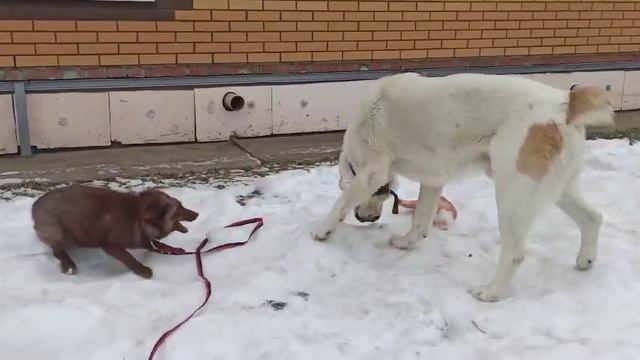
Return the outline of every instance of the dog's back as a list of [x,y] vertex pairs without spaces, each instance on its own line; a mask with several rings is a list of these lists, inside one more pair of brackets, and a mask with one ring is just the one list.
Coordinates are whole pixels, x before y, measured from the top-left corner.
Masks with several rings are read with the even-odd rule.
[[447,141],[453,136],[483,137],[488,133],[495,133],[496,129],[508,121],[534,122],[547,119],[536,119],[540,116],[556,116],[566,110],[566,105],[569,99],[569,93],[529,79],[519,77],[477,74],[460,74],[434,78],[424,77],[409,73],[384,78],[380,82],[377,94],[373,94],[371,103],[383,108],[384,121],[396,124],[384,124],[386,129],[410,129],[413,136],[434,141]]
[[53,247],[60,246],[97,246],[105,230],[111,227],[131,228],[133,223],[137,216],[135,206],[134,195],[112,191],[108,189],[79,185],[73,185],[68,187],[54,190],[44,195],[34,202],[32,209],[32,215],[35,229],[41,240]]
[[[388,121],[405,121],[413,119],[421,123],[408,124],[414,129],[424,128],[423,124],[427,122],[431,131],[440,127],[458,132],[481,123],[483,128],[496,127],[507,121],[538,122],[549,120],[540,117],[559,117],[558,121],[566,122],[567,118],[580,111],[575,109],[581,108],[583,112],[606,108],[608,99],[605,91],[595,88],[577,88],[572,91],[559,89],[534,80],[518,76],[481,74],[471,73],[429,78],[413,73],[405,73],[382,78],[374,87],[368,104],[370,108],[383,107]],[[610,112],[599,117],[583,118],[580,122],[584,125],[600,125],[607,126],[612,124]],[[468,124],[459,123],[464,119],[469,119]]]
[[559,89],[524,77],[501,75],[471,74],[460,74],[431,78],[412,73],[403,73],[382,78],[374,84],[363,108],[363,115],[349,124],[343,146],[352,162],[381,154],[393,159],[396,169],[408,176],[417,169],[426,165],[415,164],[422,159],[429,159],[430,168],[424,173],[430,173],[439,179],[455,176],[467,166],[473,173],[476,163],[481,170],[487,171],[490,144],[496,136],[510,138],[511,147],[520,145],[527,133],[528,129],[537,124],[555,123],[568,140],[581,137],[586,125],[612,125],[611,108],[607,102],[605,92],[596,88],[579,88],[572,91]]

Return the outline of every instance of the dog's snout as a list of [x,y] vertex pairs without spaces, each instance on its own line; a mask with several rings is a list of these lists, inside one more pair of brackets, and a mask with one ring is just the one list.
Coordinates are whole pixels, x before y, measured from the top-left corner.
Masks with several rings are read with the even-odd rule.
[[379,215],[375,216],[360,216],[356,210],[355,212],[355,217],[358,221],[362,223],[369,222],[373,222],[377,221],[380,217]]

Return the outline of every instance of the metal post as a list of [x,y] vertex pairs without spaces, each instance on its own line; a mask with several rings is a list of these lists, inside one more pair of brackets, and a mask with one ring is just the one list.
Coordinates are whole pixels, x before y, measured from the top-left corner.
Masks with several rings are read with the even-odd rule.
[[27,108],[27,103],[25,87],[25,82],[17,82],[13,84],[14,92],[13,96],[14,102],[16,121],[17,119],[18,137],[21,157],[30,157],[32,154],[30,134],[29,123]]

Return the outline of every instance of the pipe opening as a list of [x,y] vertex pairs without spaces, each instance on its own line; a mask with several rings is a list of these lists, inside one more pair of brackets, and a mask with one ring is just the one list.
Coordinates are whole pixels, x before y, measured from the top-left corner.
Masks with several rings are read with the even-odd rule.
[[225,110],[230,111],[237,111],[242,109],[245,105],[245,101],[243,97],[238,95],[233,92],[229,92],[224,95],[222,100],[223,106]]

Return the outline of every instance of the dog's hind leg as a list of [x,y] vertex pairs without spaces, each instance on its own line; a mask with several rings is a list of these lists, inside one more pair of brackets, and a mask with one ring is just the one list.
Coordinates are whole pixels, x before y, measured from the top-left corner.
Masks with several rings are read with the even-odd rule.
[[557,203],[558,207],[574,221],[579,227],[581,234],[581,244],[578,256],[576,260],[576,268],[580,270],[588,270],[596,260],[599,231],[602,223],[603,217],[600,212],[595,210],[585,203],[576,186],[576,182],[572,181],[567,186]]
[[421,239],[426,238],[431,227],[437,210],[437,206],[440,195],[442,191],[443,186],[435,187],[421,184],[414,214],[413,213],[411,228],[407,233],[401,236],[395,235],[391,237],[390,242],[394,247],[402,249],[411,249]]
[[36,218],[34,228],[38,238],[45,244],[52,249],[53,256],[60,261],[60,268],[62,273],[72,275],[77,273],[77,269],[76,265],[65,250],[65,247],[69,247],[69,242],[65,240],[65,234],[61,229],[59,224],[54,221],[52,222],[50,218]]
[[128,268],[136,274],[146,279],[151,278],[153,273],[151,269],[141,263],[129,253],[126,249],[119,247],[103,247],[103,249],[106,253],[125,264]]
[[65,274],[69,275],[73,275],[77,273],[77,269],[76,265],[65,250],[58,248],[53,248],[53,254],[60,262],[61,271]]
[[343,221],[348,211],[369,198],[379,188],[385,184],[389,177],[389,168],[388,164],[377,162],[374,164],[368,164],[359,169],[357,174],[351,183],[342,193],[327,216],[312,233],[313,239],[321,241],[326,240],[335,230],[339,222]]
[[504,296],[508,289],[513,276],[525,258],[526,237],[532,225],[539,207],[536,196],[539,189],[539,185],[525,179],[519,178],[508,182],[501,179],[496,180],[496,195],[498,212],[500,237],[502,243],[496,272],[493,280],[488,285],[475,288],[471,290],[472,296],[481,301],[498,301]]

